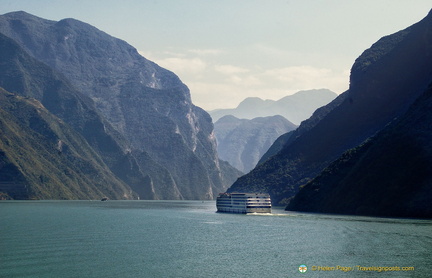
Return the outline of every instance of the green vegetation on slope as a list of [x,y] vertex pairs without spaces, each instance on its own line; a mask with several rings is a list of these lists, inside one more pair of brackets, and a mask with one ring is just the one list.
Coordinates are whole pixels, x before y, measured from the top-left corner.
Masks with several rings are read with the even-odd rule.
[[[115,199],[124,198],[134,198],[127,186],[113,176],[101,159],[92,149],[84,139],[65,124],[46,110],[41,103],[34,99],[19,96],[0,89],[0,126],[2,131],[0,135],[0,176],[1,180],[0,189],[12,185],[26,187],[17,198],[56,199],[98,199],[104,196]],[[7,192],[2,192],[13,196]]]

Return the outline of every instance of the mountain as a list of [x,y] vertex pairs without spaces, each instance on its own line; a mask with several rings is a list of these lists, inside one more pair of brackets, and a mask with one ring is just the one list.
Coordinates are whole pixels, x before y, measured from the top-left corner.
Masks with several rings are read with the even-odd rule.
[[46,65],[29,56],[17,43],[0,33],[0,46],[2,50],[0,54],[0,86],[19,95],[37,99],[48,111],[61,119],[76,131],[81,134],[100,156],[115,175],[129,185],[142,198],[153,198],[150,186],[146,181],[146,176],[137,166],[137,161],[126,151],[129,147],[125,140],[113,129],[109,123],[98,114],[91,99],[84,96],[74,89],[62,75],[56,72]]
[[[32,57],[46,64],[65,77],[70,85],[91,102],[95,108],[94,112],[104,120],[103,124],[94,126],[103,129],[113,129],[112,134],[120,141],[122,157],[111,157],[107,155],[105,159],[113,164],[112,170],[118,175],[143,190],[139,197],[154,199],[212,199],[217,192],[224,191],[239,175],[238,171],[218,159],[215,139],[212,133],[213,127],[210,116],[203,110],[192,104],[189,91],[176,75],[139,55],[136,49],[121,40],[112,37],[90,25],[73,19],[65,19],[57,22],[43,19],[23,12],[15,12],[0,16],[0,32],[14,40]],[[99,138],[94,138],[93,142],[100,142]]]
[[287,209],[292,210],[332,213],[368,215],[378,216],[415,217],[432,218],[432,83],[424,94],[414,103],[406,114],[390,124],[375,136],[361,145],[344,153],[340,158],[328,166],[320,175],[304,186],[290,203]]
[[337,159],[346,151],[357,146],[381,130],[394,119],[404,115],[410,106],[425,90],[432,81],[432,57],[430,49],[432,49],[432,12],[427,17],[418,23],[406,29],[389,36],[384,37],[374,44],[356,60],[351,70],[349,90],[342,94],[331,103],[319,111],[319,115],[314,116],[309,120],[302,123],[279,152],[260,164],[248,174],[238,179],[228,191],[246,191],[269,192],[276,204],[288,203],[298,191],[300,187],[319,175],[329,164]]
[[290,132],[281,135],[261,158],[257,164],[260,164],[266,161],[271,157],[281,151],[285,145],[290,144],[303,134],[311,129],[332,110],[345,100],[346,94],[342,94],[336,97],[333,101],[326,105],[317,109],[310,118],[302,122],[300,126],[296,129]]
[[221,159],[226,161],[241,171],[246,173],[253,169],[261,157],[279,136],[296,128],[296,126],[281,116],[259,117],[251,120],[243,119],[239,119],[231,115],[227,115],[219,119],[214,125],[214,132],[218,143],[217,148],[219,156]]
[[26,199],[97,199],[104,197],[115,199],[131,199],[137,197],[126,184],[114,176],[97,153],[91,148],[82,136],[69,127],[61,120],[53,115],[38,101],[32,98],[19,96],[0,89],[0,124],[1,128],[0,139],[0,186],[1,198]]
[[310,117],[315,109],[327,104],[333,100],[337,95],[337,94],[327,89],[315,89],[313,90],[300,91],[292,95],[287,96],[276,101],[272,100],[263,100],[257,97],[251,97],[244,99],[235,109],[220,109],[209,111],[209,113],[215,122],[225,115],[232,115],[238,118],[245,119],[252,119],[258,117],[265,117],[269,116],[280,115],[297,125],[302,121]]

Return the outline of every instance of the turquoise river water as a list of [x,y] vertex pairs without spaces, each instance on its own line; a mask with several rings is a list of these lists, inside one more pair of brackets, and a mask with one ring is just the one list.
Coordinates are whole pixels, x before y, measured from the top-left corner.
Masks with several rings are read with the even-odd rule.
[[214,201],[33,201],[0,201],[0,277],[205,277],[432,277],[432,220],[395,219],[296,213],[275,209],[271,215],[243,215],[216,213]]

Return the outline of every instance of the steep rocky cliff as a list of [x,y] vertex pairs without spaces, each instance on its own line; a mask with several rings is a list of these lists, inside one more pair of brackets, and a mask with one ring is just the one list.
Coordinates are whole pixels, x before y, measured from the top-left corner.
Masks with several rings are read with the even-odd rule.
[[[97,113],[92,101],[75,90],[63,76],[30,56],[12,39],[0,34],[0,46],[3,51],[0,54],[0,86],[19,95],[37,99],[48,111],[61,119],[84,137],[91,146],[101,157],[111,170],[116,175],[130,186],[143,198],[153,198],[150,186],[146,181],[145,173],[138,167],[135,158],[126,152],[129,147],[126,141],[112,128],[110,124]],[[26,160],[25,155],[21,159]]]
[[[106,157],[124,180],[141,185],[150,190],[140,193],[141,198],[172,199],[212,199],[216,193],[223,191],[238,177],[239,172],[218,160],[211,118],[206,112],[192,104],[188,88],[180,81],[176,75],[139,55],[136,49],[121,40],[114,38],[87,24],[73,19],[65,19],[57,22],[42,19],[20,11],[0,16],[0,32],[16,41],[27,53],[61,73],[80,94],[90,99],[103,119],[108,124],[99,127],[113,127],[117,137],[124,141],[120,149],[126,156],[113,158]],[[138,172],[142,172],[144,179],[134,175]],[[134,173],[127,172],[126,168],[135,169]],[[94,142],[99,142],[100,138],[95,138]]]

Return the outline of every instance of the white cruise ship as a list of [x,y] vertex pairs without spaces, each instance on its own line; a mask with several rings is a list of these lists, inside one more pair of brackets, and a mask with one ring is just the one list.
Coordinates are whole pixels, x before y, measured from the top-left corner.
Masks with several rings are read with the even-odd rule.
[[242,213],[244,214],[249,213],[271,213],[271,200],[269,194],[255,193],[220,193],[216,200],[217,212]]

